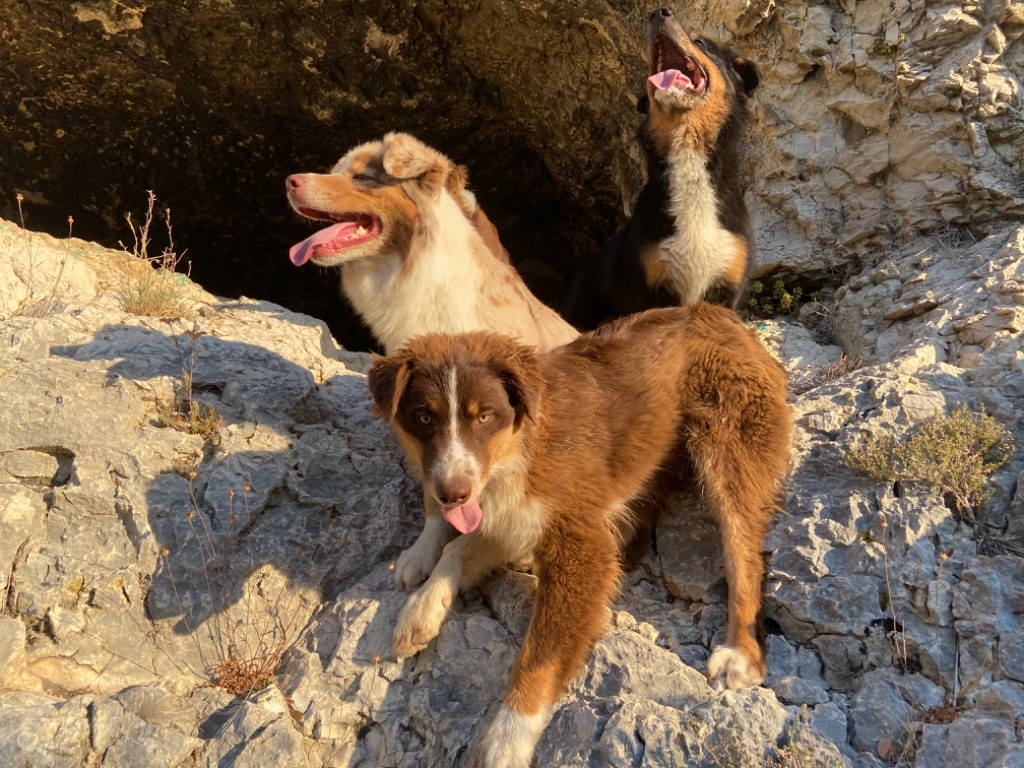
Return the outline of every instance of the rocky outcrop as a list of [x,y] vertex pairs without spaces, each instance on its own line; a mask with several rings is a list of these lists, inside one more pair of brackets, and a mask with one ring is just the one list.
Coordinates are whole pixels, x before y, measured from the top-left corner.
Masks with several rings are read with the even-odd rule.
[[[336,297],[336,281],[313,271],[294,273],[284,254],[307,230],[289,215],[280,186],[286,174],[328,168],[346,148],[392,129],[412,131],[470,167],[470,177],[532,288],[557,307],[579,260],[615,231],[639,187],[642,164],[632,138],[638,121],[633,107],[645,74],[645,6],[590,0],[573,4],[498,0],[458,5],[435,0],[349,5],[321,0],[269,0],[257,3],[159,0],[85,0],[69,3],[13,3],[0,18],[0,75],[8,86],[0,97],[0,131],[8,139],[0,179],[0,214],[15,220],[14,193],[24,193],[30,226],[63,235],[70,212],[78,233],[113,245],[125,237],[123,213],[142,208],[145,190],[152,187],[174,212],[179,245],[188,249],[195,279],[220,295],[259,295],[326,319],[340,339],[367,344]],[[900,247],[922,233],[981,238],[1024,215],[1022,85],[1024,12],[1020,2],[927,4],[920,0],[803,3],[768,0],[714,0],[679,10],[691,28],[733,41],[763,71],[747,155],[761,271],[782,267],[807,282],[837,285],[880,248]]]
[[870,255],[883,245],[909,242],[922,232],[967,230],[977,238],[1021,217],[1024,205],[1021,151],[1024,146],[1024,122],[1020,115],[1023,8],[1017,3],[933,5],[915,1],[893,3],[864,0],[837,10],[833,6],[747,2],[723,4],[739,14],[736,23],[723,13],[723,21],[745,40],[752,38],[769,74],[759,98],[763,117],[761,179],[755,191],[762,264],[780,263],[808,273],[844,273],[852,257]]
[[[366,356],[340,350],[321,322],[266,302],[220,299],[183,280],[178,286],[188,314],[164,321],[126,313],[118,293],[137,267],[121,254],[81,241],[56,241],[0,222],[0,399],[0,517],[5,535],[0,543],[0,764],[35,766],[465,766],[472,737],[500,695],[530,612],[532,576],[504,572],[463,597],[432,647],[402,664],[389,659],[390,635],[404,595],[394,587],[390,564],[415,535],[422,515],[417,489],[388,430],[372,416],[362,373]],[[1017,765],[1024,759],[1017,718],[1024,709],[1024,489],[1021,450],[994,477],[995,494],[975,522],[964,520],[927,487],[879,485],[844,463],[849,447],[868,434],[903,434],[914,420],[959,403],[986,407],[1024,447],[1023,228],[1005,228],[976,243],[934,238],[907,248],[850,281],[831,306],[806,305],[802,324],[764,320],[754,327],[793,374],[797,435],[792,476],[766,545],[768,680],[763,688],[718,695],[702,676],[709,650],[725,634],[724,588],[714,525],[701,515],[697,498],[683,499],[658,531],[658,551],[624,581],[609,632],[556,711],[539,747],[539,765],[782,766]],[[246,696],[267,669],[270,686]]]

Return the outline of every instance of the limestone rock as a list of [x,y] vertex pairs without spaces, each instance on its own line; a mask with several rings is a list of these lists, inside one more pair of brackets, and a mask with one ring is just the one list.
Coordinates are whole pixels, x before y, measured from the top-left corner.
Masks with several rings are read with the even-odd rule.
[[0,760],[6,765],[47,766],[74,768],[85,765],[96,765],[105,768],[171,768],[182,765],[202,745],[200,740],[170,729],[154,727],[116,699],[81,696],[61,702],[45,695],[0,694],[0,710],[4,717],[4,728],[0,730]]
[[[187,283],[189,315],[164,322],[125,313],[118,296],[119,256],[88,244],[81,247],[82,285],[55,281],[41,312],[16,228],[0,222],[1,262],[22,288],[10,292],[0,340],[0,484],[0,605],[0,763],[33,766],[236,765],[465,766],[482,724],[496,709],[530,616],[535,576],[501,572],[458,599],[436,642],[399,664],[390,656],[391,631],[406,596],[394,586],[391,565],[422,524],[420,495],[390,431],[372,415],[359,357],[338,349],[323,323],[263,301],[219,299]],[[920,419],[960,403],[986,408],[1024,446],[1018,287],[1024,283],[1024,229],[1014,226],[979,241],[898,248],[849,279],[832,302],[810,308],[794,321],[752,324],[791,372],[796,429],[792,469],[765,542],[766,686],[719,695],[703,679],[710,650],[724,640],[727,617],[718,532],[696,493],[680,496],[659,527],[655,550],[621,583],[607,634],[555,710],[537,750],[541,765],[759,765],[793,748],[822,766],[881,766],[878,744],[916,744],[916,766],[1020,763],[1015,720],[1024,703],[1020,448],[993,478],[993,497],[973,521],[963,518],[929,487],[874,481],[846,463],[850,448],[869,435],[904,435]],[[66,244],[40,237],[30,258],[55,279]],[[879,9],[866,4],[856,18],[873,35],[889,29]],[[186,429],[189,401],[217,413],[204,428]],[[804,42],[807,55],[818,55],[828,32],[818,19]],[[253,662],[253,671],[235,675],[237,696],[222,689],[239,657]],[[956,18],[937,39],[975,32]],[[758,25],[759,5],[736,23]]]

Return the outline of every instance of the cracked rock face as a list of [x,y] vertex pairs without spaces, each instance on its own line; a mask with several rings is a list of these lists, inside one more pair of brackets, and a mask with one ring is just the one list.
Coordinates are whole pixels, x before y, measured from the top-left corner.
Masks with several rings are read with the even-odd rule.
[[[458,5],[438,1],[340,4],[326,0],[266,0],[256,3],[161,0],[85,0],[73,3],[11,3],[0,20],[3,45],[0,131],[8,139],[0,181],[0,215],[17,220],[14,193],[24,193],[30,226],[63,235],[72,212],[76,233],[114,245],[127,237],[123,213],[140,209],[149,187],[174,211],[177,242],[193,257],[192,276],[217,294],[262,296],[323,318],[349,347],[369,339],[336,300],[336,278],[310,269],[297,272],[285,259],[286,248],[309,232],[289,214],[281,188],[286,174],[328,169],[347,148],[391,130],[409,130],[468,166],[474,186],[531,287],[550,303],[559,304],[579,262],[616,231],[638,192],[643,165],[636,143],[635,102],[646,74],[646,5],[589,0],[574,4],[496,0]],[[746,155],[760,271],[782,267],[812,283],[837,285],[881,248],[898,248],[925,232],[983,238],[1024,215],[1023,14],[1019,2],[928,4],[920,0],[802,3],[777,0],[713,0],[685,8],[686,25],[733,44],[762,70]],[[931,299],[924,296],[894,311],[921,312]]]
[[[33,766],[375,766],[467,765],[470,744],[500,698],[530,615],[534,582],[530,574],[502,572],[460,598],[434,644],[400,664],[389,657],[391,631],[406,596],[395,587],[391,565],[422,524],[419,492],[388,429],[373,417],[364,379],[365,356],[338,349],[323,323],[266,302],[220,299],[183,280],[179,286],[189,317],[167,320],[144,319],[123,311],[117,288],[132,266],[116,253],[82,241],[59,242],[0,221],[0,324],[0,525],[0,584],[4,585],[0,631],[0,764]],[[994,475],[992,501],[969,523],[926,486],[878,484],[844,463],[849,448],[869,434],[905,434],[913,422],[963,402],[993,415],[1024,446],[1024,349],[1020,309],[1024,271],[1024,229],[1017,226],[975,242],[935,237],[893,252],[849,281],[829,304],[805,304],[800,322],[764,320],[753,327],[792,374],[797,432],[792,473],[766,543],[766,686],[718,695],[704,681],[708,651],[725,636],[725,592],[714,524],[703,515],[698,494],[682,498],[658,530],[658,550],[622,582],[608,633],[557,708],[538,748],[539,765],[748,766],[798,753],[818,765],[880,766],[896,757],[916,766],[1015,765],[1021,760],[1018,714],[1024,709],[1024,498],[1021,449]],[[189,400],[217,413],[209,428],[182,429]],[[240,674],[237,660],[268,668],[266,689],[244,695],[259,676]],[[208,682],[244,682],[239,697]]]

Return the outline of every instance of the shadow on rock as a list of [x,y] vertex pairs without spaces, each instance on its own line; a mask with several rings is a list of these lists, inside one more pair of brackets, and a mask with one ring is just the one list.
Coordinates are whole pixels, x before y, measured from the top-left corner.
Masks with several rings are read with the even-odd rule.
[[[53,349],[53,354],[81,361],[109,360],[109,380],[130,380],[149,390],[153,418],[141,429],[182,427],[176,470],[151,478],[146,493],[147,519],[160,557],[145,599],[149,617],[155,621],[177,617],[175,632],[196,634],[212,653],[272,652],[282,634],[294,639],[319,604],[336,596],[347,583],[397,554],[417,526],[406,510],[418,507],[413,482],[401,469],[399,451],[386,427],[372,416],[363,376],[342,373],[318,383],[310,370],[263,347],[179,329],[181,323],[169,323],[166,332],[149,327],[109,325],[86,344]],[[188,434],[187,417],[177,417],[193,402],[216,413],[216,426],[205,435]]]

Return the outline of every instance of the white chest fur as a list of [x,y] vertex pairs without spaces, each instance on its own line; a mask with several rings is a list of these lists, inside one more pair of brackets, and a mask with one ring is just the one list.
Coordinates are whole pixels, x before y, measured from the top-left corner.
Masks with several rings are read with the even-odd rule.
[[669,212],[675,220],[675,233],[662,243],[658,257],[671,288],[685,306],[698,302],[712,284],[729,269],[739,246],[736,236],[720,225],[718,215],[719,202],[704,160],[695,153],[685,153],[671,163],[669,173]]
[[537,500],[528,498],[525,489],[527,482],[527,475],[515,462],[516,466],[494,467],[490,478],[480,500],[484,515],[480,530],[482,534],[502,549],[505,560],[516,561],[527,558],[531,555],[542,533],[544,522],[544,512]]
[[384,254],[347,264],[342,277],[344,291],[357,311],[363,317],[389,353],[396,351],[407,339],[425,333],[441,331],[457,333],[481,329],[480,310],[475,300],[480,294],[480,270],[475,266],[473,255],[466,245],[472,236],[471,224],[447,192],[441,194],[433,211],[422,213],[432,221],[422,221],[412,244],[414,253],[406,262],[397,254]]

